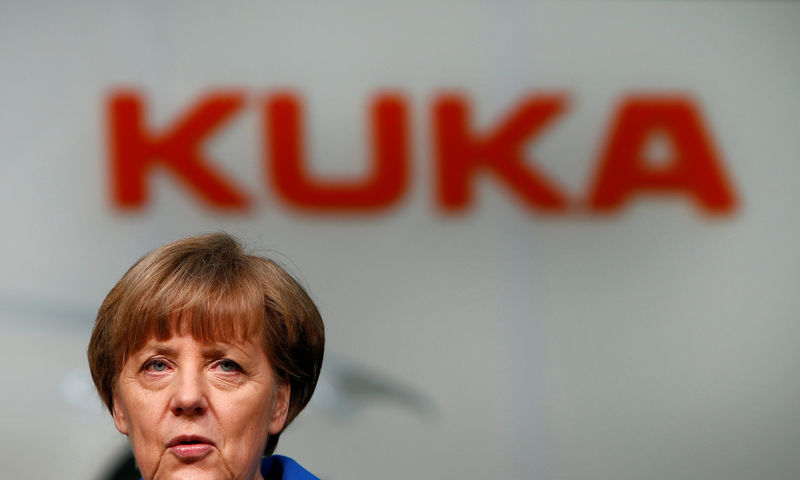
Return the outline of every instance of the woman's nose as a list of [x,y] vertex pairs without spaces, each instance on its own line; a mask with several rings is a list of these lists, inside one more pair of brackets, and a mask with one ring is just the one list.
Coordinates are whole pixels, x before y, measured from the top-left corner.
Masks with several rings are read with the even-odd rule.
[[176,415],[192,416],[204,414],[208,407],[205,385],[201,374],[189,373],[187,372],[179,374],[174,385],[174,389],[173,394],[170,400],[170,410]]

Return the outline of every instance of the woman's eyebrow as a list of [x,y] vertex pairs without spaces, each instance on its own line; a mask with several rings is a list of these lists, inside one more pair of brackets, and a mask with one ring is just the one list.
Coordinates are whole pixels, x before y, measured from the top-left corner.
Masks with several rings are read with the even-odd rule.
[[218,346],[211,346],[207,347],[202,347],[202,354],[207,357],[215,357],[222,356],[228,353],[231,350]]
[[155,353],[160,355],[171,356],[175,355],[177,351],[173,348],[165,345],[155,345],[150,349]]
[[247,356],[247,352],[235,344],[223,342],[224,343],[217,343],[204,346],[201,351],[203,356],[208,357],[216,357],[229,356],[237,352],[242,355]]

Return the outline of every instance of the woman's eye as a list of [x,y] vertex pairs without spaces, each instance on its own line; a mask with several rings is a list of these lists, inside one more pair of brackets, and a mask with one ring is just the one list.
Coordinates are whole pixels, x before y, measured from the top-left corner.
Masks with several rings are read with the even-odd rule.
[[221,370],[225,372],[230,372],[238,370],[239,368],[238,364],[230,360],[225,359],[219,362],[218,365]]
[[167,369],[167,365],[166,362],[159,360],[152,360],[145,366],[146,368],[152,370],[152,371],[161,372]]

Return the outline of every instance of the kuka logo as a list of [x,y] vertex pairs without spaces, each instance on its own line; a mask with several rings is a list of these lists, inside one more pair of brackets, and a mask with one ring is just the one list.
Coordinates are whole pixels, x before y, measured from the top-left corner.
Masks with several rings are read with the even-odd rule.
[[[464,96],[446,93],[433,100],[431,109],[436,205],[445,212],[466,212],[475,201],[472,188],[479,175],[490,175],[530,210],[560,214],[581,211],[599,213],[619,210],[639,196],[658,193],[686,196],[702,211],[709,214],[729,214],[737,208],[736,195],[695,101],[685,95],[643,94],[626,96],[616,107],[610,130],[594,168],[587,199],[583,204],[573,200],[523,151],[536,137],[565,111],[566,95],[534,95],[520,99],[511,111],[487,131],[476,132],[470,125],[470,103]],[[147,126],[146,103],[140,93],[126,90],[113,93],[108,99],[112,200],[117,207],[132,211],[148,204],[148,177],[155,167],[165,168],[189,186],[193,194],[211,208],[242,211],[252,205],[250,195],[203,154],[203,143],[244,107],[244,91],[210,92],[196,100],[176,122],[162,131],[153,131]],[[261,104],[265,170],[274,190],[285,203],[306,211],[351,212],[380,211],[400,201],[409,184],[408,104],[401,95],[384,93],[375,97],[369,108],[371,155],[369,172],[361,178],[346,182],[321,179],[308,170],[304,149],[303,104],[297,93],[275,92]],[[672,155],[668,162],[655,165],[647,159],[646,148],[655,133],[670,141]]]

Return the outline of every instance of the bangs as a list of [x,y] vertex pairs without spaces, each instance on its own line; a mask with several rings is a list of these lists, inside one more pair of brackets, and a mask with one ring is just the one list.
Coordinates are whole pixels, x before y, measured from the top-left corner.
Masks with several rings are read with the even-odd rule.
[[[204,272],[194,275],[185,268],[162,271],[165,275],[157,281],[149,284],[150,288],[146,288],[127,297],[128,301],[119,305],[119,314],[130,321],[120,322],[112,336],[115,341],[116,363],[120,367],[129,356],[139,350],[151,339],[166,340],[175,335],[191,334],[195,340],[206,344],[238,342],[255,339],[261,344],[265,338],[264,323],[266,308],[264,294],[257,278],[241,264],[222,272],[209,273],[207,264]],[[139,282],[134,289],[149,282]]]
[[253,302],[242,296],[227,295],[214,298],[187,291],[187,298],[179,300],[181,306],[160,305],[164,299],[143,302],[142,314],[129,324],[130,332],[122,337],[127,339],[125,347],[126,356],[139,350],[149,339],[166,340],[175,335],[189,334],[197,341],[205,343],[244,341],[261,335],[264,306],[263,302]]

